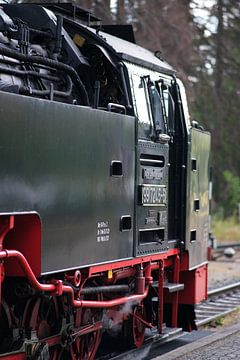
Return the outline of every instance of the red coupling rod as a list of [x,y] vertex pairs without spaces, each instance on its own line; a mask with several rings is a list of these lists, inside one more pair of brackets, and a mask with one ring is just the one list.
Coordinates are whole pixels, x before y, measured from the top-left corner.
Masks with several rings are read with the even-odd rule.
[[102,308],[109,308],[127,303],[128,302],[139,302],[143,300],[148,294],[148,285],[142,294],[135,294],[128,296],[105,301],[78,300],[74,296],[74,291],[71,286],[63,285],[61,280],[56,280],[51,284],[42,284],[38,281],[33,272],[31,268],[23,254],[18,251],[14,250],[2,250],[0,253],[0,260],[8,258],[15,258],[18,262],[26,276],[30,284],[38,291],[50,292],[56,295],[62,295],[62,293],[68,293],[70,296],[71,304],[73,307]]

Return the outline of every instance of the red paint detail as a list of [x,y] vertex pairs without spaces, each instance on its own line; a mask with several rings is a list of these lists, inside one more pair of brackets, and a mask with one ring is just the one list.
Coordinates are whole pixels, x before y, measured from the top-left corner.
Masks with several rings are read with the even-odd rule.
[[[4,249],[16,250],[20,252],[24,255],[28,262],[35,276],[40,276],[41,272],[41,224],[39,216],[36,214],[22,214],[18,215],[14,215],[14,228],[9,232],[5,238],[4,243]],[[6,276],[23,276],[24,274],[18,263],[12,259],[6,265]]]
[[153,281],[153,278],[151,274],[152,270],[150,262],[149,264],[147,264],[144,268],[144,272],[146,285],[151,285]]
[[132,328],[133,341],[133,345],[138,348],[142,345],[144,341],[144,337],[146,328],[146,323],[148,326],[148,323],[144,320],[146,317],[145,311],[144,304],[140,304],[136,306],[135,307],[133,311],[132,316],[133,317],[131,322]]
[[[76,337],[78,337],[86,335],[96,331],[101,330],[103,326],[101,321],[99,321],[92,324],[88,324],[90,325],[84,324],[82,325],[81,329],[73,330],[75,331],[71,332],[71,338],[74,339]],[[90,318],[89,321],[91,320]]]
[[[71,305],[74,307],[104,308],[107,308],[124,304],[130,301],[141,301],[147,296],[148,292],[148,288],[146,288],[143,294],[135,294],[125,297],[117,298],[112,300],[104,301],[99,301],[77,300],[75,298],[74,291],[71,286],[62,285],[62,292],[70,294]],[[20,252],[13,250],[4,250],[0,252],[0,259],[14,258],[17,259],[20,266],[27,278],[31,285],[38,291],[50,292],[55,295],[57,294],[59,285],[51,284],[43,284],[39,283],[31,269],[26,259]]]
[[188,271],[189,269],[189,255],[187,251],[184,251],[181,255],[181,271]]
[[51,282],[55,285],[55,289],[53,294],[57,296],[61,296],[63,293],[63,284],[62,280],[54,280]]
[[80,270],[77,270],[72,273],[69,273],[65,274],[65,280],[69,282],[75,286],[76,287],[80,286],[81,282],[81,274]]
[[184,283],[184,290],[180,291],[179,296],[179,303],[184,304],[196,304],[203,300],[207,300],[207,268],[208,268],[207,264],[204,265],[191,271],[182,271],[180,274],[180,283]]
[[14,225],[14,216],[10,215],[1,215],[0,218],[0,250],[2,250],[3,244],[3,243],[8,232],[12,229],[13,229]]
[[[169,257],[163,259],[159,259],[164,261],[164,268],[166,268],[170,267],[174,265],[175,257],[176,256],[180,254],[180,252],[178,251],[173,254],[174,253],[170,252],[167,254]],[[159,261],[154,261],[156,262],[151,262],[150,265],[151,265],[151,269],[152,271],[154,270],[158,270],[159,268]]]
[[[174,293],[173,293],[171,297],[172,297],[171,301],[172,305],[172,321],[171,326],[173,327],[177,327],[178,311],[178,305],[179,293],[178,291]],[[178,254],[175,258],[173,272],[173,283],[179,284],[180,272],[180,258]]]
[[148,255],[141,257],[137,257],[129,260],[125,260],[104,264],[97,265],[95,266],[91,266],[89,269],[89,276],[91,276],[94,274],[105,271],[117,269],[121,267],[127,267],[145,263],[148,262],[152,262],[166,259],[171,256],[173,256],[179,254],[179,249],[171,249],[164,253],[161,253]]
[[146,288],[143,294],[135,294],[128,296],[114,299],[110,300],[102,301],[80,300],[78,300],[74,299],[74,295],[72,289],[68,287],[64,286],[64,291],[65,291],[70,294],[70,297],[72,306],[76,307],[93,308],[110,308],[116,306],[122,305],[128,302],[139,302],[148,296],[148,288]]
[[161,333],[162,333],[163,325],[163,295],[164,277],[164,262],[162,261],[159,262],[158,277],[158,325],[158,332]]
[[10,258],[14,258],[14,260],[17,260],[19,265],[22,270],[22,271],[26,276],[31,285],[38,291],[54,292],[56,288],[54,284],[40,284],[36,278],[28,262],[24,256],[23,255],[23,254],[18,251],[14,250],[3,250],[1,251],[0,252],[0,259],[4,259],[7,260],[7,266],[8,264],[9,266],[8,261]]
[[137,273],[135,285],[135,290],[136,294],[142,294],[144,293],[145,285],[145,277],[143,275],[143,270],[139,270]]
[[139,316],[135,313],[131,313],[131,317],[132,316],[138,320],[142,323],[148,328],[151,329],[155,327],[150,323],[146,321],[141,317]]
[[170,257],[166,259],[164,259],[164,265],[165,269],[167,267],[173,266],[175,258],[175,255],[174,257]]
[[7,360],[26,360],[26,354],[24,353],[18,353],[18,354],[0,355],[0,359]]
[[208,261],[214,260],[213,259],[213,248],[210,246],[208,246],[207,251],[207,257]]
[[104,278],[104,282],[107,283],[114,283],[114,284],[118,281],[122,279],[129,278],[135,276],[136,272],[136,269],[133,267],[126,267],[128,268],[124,268],[113,271],[113,274],[112,279]]

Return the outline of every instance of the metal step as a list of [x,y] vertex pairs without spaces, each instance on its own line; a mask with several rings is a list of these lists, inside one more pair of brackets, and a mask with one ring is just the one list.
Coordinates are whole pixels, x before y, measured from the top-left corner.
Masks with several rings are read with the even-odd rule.
[[[163,288],[168,290],[171,293],[185,289],[184,288],[184,284],[180,283],[170,283],[166,282],[166,284],[165,282]],[[151,286],[155,288],[158,288],[158,281],[154,281]]]
[[182,290],[184,289],[184,284],[178,283],[167,283],[168,284],[164,285],[164,287],[166,290],[167,288],[170,293]]

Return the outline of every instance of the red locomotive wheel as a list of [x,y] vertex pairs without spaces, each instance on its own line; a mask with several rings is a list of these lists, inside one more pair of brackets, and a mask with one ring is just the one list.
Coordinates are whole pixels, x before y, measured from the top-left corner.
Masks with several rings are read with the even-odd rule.
[[[76,360],[93,360],[101,340],[101,329],[98,329],[81,336],[77,337],[71,345],[70,350],[71,359]],[[99,312],[95,310],[89,309],[83,309],[81,315],[81,326],[93,324],[99,319]]]
[[[23,316],[23,325],[25,329],[35,330],[38,338],[43,339],[51,336],[55,334],[59,331],[59,321],[60,317],[59,312],[59,308],[56,297],[49,297],[51,298],[44,297],[30,298],[26,304]],[[58,350],[54,347],[49,349],[49,353],[50,359],[54,360],[58,360]]]
[[134,308],[132,318],[132,332],[133,342],[134,346],[139,347],[143,344],[146,326],[142,321],[141,323],[141,319],[145,320],[145,308],[143,304],[141,305],[139,305]]
[[11,329],[13,326],[12,318],[10,309],[4,299],[3,298],[1,302],[0,321],[0,350],[4,352],[4,351],[8,351],[12,346],[13,340],[11,333]]
[[129,319],[125,321],[123,325],[124,341],[127,347],[139,347],[143,344],[144,340],[145,333],[146,327],[145,323],[142,321],[146,321],[146,313],[144,304],[139,304],[133,308],[133,310],[129,317]]

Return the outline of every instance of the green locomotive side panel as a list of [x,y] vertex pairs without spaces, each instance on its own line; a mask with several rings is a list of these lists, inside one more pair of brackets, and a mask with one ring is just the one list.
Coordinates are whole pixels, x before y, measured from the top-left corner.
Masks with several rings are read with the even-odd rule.
[[194,128],[190,129],[190,145],[188,157],[187,187],[186,218],[187,219],[186,226],[186,248],[189,253],[189,268],[192,269],[207,261],[207,251],[209,231],[209,167],[210,145],[210,134],[201,130]]
[[[0,213],[23,213],[35,212],[39,214],[42,224],[42,238],[41,273],[49,273],[60,270],[78,268],[87,265],[133,257],[134,190],[135,144],[135,118],[110,112],[97,110],[86,107],[76,106],[5,93],[0,93],[0,157],[1,161],[0,174]],[[35,246],[33,238],[31,246]]]

